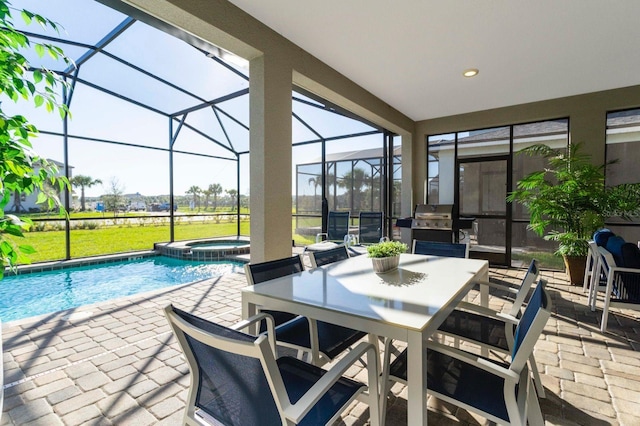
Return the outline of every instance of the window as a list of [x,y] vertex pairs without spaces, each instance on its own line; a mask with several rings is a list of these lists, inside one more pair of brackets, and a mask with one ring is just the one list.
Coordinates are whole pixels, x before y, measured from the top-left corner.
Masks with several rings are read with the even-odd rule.
[[[605,180],[606,184],[612,186],[627,183],[640,183],[636,165],[640,164],[640,108],[622,111],[607,113],[606,148],[606,161],[616,161],[606,167]],[[606,224],[613,232],[622,236],[628,241],[640,241],[640,218],[629,221],[612,217]]]

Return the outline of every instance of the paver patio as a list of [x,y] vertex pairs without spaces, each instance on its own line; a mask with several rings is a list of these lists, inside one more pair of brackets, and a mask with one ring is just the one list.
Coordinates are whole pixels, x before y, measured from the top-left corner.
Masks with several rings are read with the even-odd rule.
[[[224,324],[231,324],[241,319],[240,289],[247,284],[244,274],[231,274],[222,277],[48,315],[37,319],[17,321],[3,325],[5,396],[1,425],[177,425],[181,422],[188,383],[187,368],[162,312],[162,307],[169,303]],[[540,402],[547,425],[640,425],[640,313],[632,311],[613,310],[606,335],[599,332],[600,309],[593,314],[586,306],[586,297],[578,287],[568,285],[564,273],[543,271],[554,303],[553,313],[536,347],[535,353],[548,397]],[[429,402],[429,421],[433,424],[485,424],[484,419],[431,398]],[[387,425],[407,424],[405,387],[395,384],[387,412]],[[367,405],[354,403],[342,418],[345,424],[366,424],[368,419]],[[491,268],[491,279],[519,282],[524,270]],[[491,305],[500,310],[501,301],[492,298]],[[353,367],[349,375],[358,376],[362,370]]]

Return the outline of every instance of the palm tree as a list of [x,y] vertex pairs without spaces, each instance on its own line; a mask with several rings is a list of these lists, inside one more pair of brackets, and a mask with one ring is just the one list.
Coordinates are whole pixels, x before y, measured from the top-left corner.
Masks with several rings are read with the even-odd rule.
[[233,189],[228,189],[230,190],[226,190],[227,194],[230,196],[231,200],[231,209],[232,211],[235,210],[235,201],[237,194],[237,190]]
[[189,188],[185,193],[188,194],[192,194],[193,196],[193,204],[194,208],[197,205],[198,199],[199,194],[202,192],[201,188],[195,185]]
[[84,175],[77,175],[72,177],[70,181],[73,187],[80,187],[81,191],[81,195],[80,199],[81,203],[81,211],[85,211],[85,188],[89,188],[94,185],[103,183],[100,179],[93,179],[92,177]]
[[221,185],[217,183],[215,183],[209,185],[208,190],[213,194],[214,200],[214,213],[217,208],[217,199],[218,195],[222,193],[223,189]]
[[211,185],[210,184],[209,188],[202,190],[202,193],[205,197],[204,209],[206,212],[209,202],[209,198],[212,193],[211,189]]
[[322,178],[321,176],[317,176],[315,177],[311,177],[307,180],[309,184],[313,184],[314,188],[314,193],[313,210],[316,211],[316,207],[317,189],[322,183]]
[[361,197],[363,188],[367,186],[369,177],[365,170],[360,168],[355,168],[345,174],[339,184],[339,186],[345,188],[352,202],[352,210],[359,211],[361,208]]

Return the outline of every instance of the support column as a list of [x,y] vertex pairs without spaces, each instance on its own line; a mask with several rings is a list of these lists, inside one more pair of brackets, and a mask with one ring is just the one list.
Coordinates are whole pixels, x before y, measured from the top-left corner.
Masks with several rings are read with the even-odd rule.
[[251,262],[258,262],[291,256],[292,237],[292,70],[289,63],[271,55],[263,55],[250,61],[250,208]]
[[[409,217],[413,215],[413,206],[415,202],[419,202],[419,198],[414,198],[413,192],[416,182],[412,180],[414,175],[414,170],[419,170],[419,167],[413,165],[414,160],[413,135],[409,134],[402,134],[401,139],[402,171],[401,192],[401,217]],[[401,228],[401,241],[411,246],[411,230],[408,228]],[[426,159],[424,163],[426,167]]]

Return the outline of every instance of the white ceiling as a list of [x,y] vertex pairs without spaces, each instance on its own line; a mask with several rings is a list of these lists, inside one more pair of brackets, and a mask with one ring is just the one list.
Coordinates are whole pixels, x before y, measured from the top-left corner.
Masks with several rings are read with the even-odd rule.
[[[414,120],[420,120],[640,84],[640,0],[396,0],[229,0],[242,9]],[[479,68],[479,75],[471,79],[461,76],[466,68]]]

